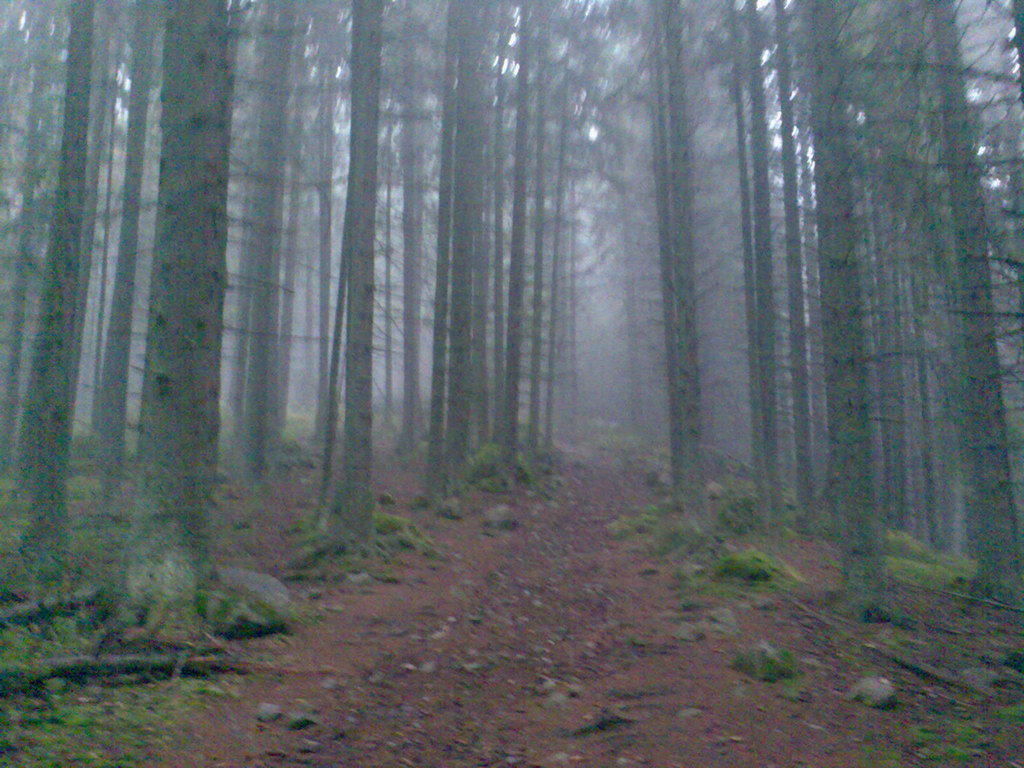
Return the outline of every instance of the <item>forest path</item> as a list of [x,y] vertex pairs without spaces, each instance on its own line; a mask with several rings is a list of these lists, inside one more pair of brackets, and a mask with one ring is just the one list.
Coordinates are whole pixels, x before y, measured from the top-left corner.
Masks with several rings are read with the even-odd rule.
[[[889,715],[842,701],[850,680],[813,656],[826,625],[777,595],[732,599],[702,596],[688,604],[682,602],[668,563],[653,561],[637,543],[614,539],[607,524],[649,501],[650,493],[636,473],[589,462],[566,466],[551,500],[522,492],[510,497],[480,497],[478,508],[507,503],[519,524],[507,533],[488,530],[479,511],[460,521],[439,520],[428,512],[409,512],[441,545],[443,560],[408,557],[393,570],[398,583],[342,581],[298,589],[312,617],[291,636],[248,643],[246,653],[289,671],[285,674],[256,674],[224,683],[234,696],[215,701],[180,729],[180,741],[162,760],[170,768],[317,766],[456,768],[463,766],[642,766],[702,768],[843,767],[873,764],[863,742],[898,726]],[[804,659],[805,677],[797,694],[747,678],[729,667],[736,650],[765,639],[792,648]],[[709,617],[728,603],[721,632],[692,643],[675,637],[680,622]],[[282,707],[285,716],[274,723],[258,723],[256,709],[264,701]],[[289,713],[305,708],[314,714],[307,728],[289,730]],[[408,509],[399,478],[389,475],[401,515]]]

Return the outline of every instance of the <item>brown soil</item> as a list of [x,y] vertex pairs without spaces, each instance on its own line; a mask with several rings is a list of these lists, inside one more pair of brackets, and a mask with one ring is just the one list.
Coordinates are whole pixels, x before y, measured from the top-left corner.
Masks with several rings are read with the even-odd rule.
[[[671,564],[651,557],[640,542],[614,538],[607,524],[650,501],[651,492],[635,474],[588,460],[567,463],[549,499],[534,493],[470,497],[464,521],[446,521],[408,507],[416,489],[415,477],[397,466],[380,471],[381,485],[398,498],[397,513],[410,516],[434,538],[443,555],[436,560],[410,554],[389,567],[398,582],[354,586],[344,579],[291,583],[307,617],[290,636],[235,645],[260,671],[227,683],[239,696],[214,702],[175,730],[181,738],[154,763],[172,768],[320,766],[450,768],[465,766],[624,766],[756,768],[947,765],[1019,767],[1024,761],[1024,728],[994,716],[995,708],[1020,699],[1021,687],[1007,684],[988,696],[903,669],[863,645],[897,639],[905,655],[952,670],[960,662],[979,667],[1021,637],[1003,612],[921,592],[906,592],[903,608],[918,619],[913,629],[851,623],[832,610],[827,597],[837,578],[830,553],[810,541],[778,545],[778,553],[806,577],[808,586],[789,593],[735,589],[681,593]],[[309,478],[284,483],[260,509],[225,504],[227,514],[247,515],[253,526],[230,556],[279,575],[295,544],[288,527],[311,505]],[[729,666],[737,649],[765,640],[791,650],[801,661],[803,675],[797,684],[755,682]],[[877,711],[844,699],[852,683],[865,674],[884,674],[896,683],[901,704],[893,711]],[[694,621],[723,605],[733,609],[741,631],[692,642],[677,640],[672,633],[681,620]],[[254,715],[261,702],[315,710],[316,724],[291,732],[283,721],[261,724]],[[510,532],[486,531],[480,510],[503,502],[512,506],[520,525]]]

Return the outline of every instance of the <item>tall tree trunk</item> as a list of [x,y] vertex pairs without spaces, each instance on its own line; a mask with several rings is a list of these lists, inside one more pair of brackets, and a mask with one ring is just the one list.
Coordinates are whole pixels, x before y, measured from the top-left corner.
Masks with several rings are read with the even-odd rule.
[[231,71],[227,7],[221,0],[169,0],[164,40],[162,138],[157,229],[139,443],[139,457],[127,568],[127,591],[131,604],[152,623],[193,612],[196,589],[211,575],[208,514],[217,463],[222,320],[226,275],[228,165],[230,134]]
[[440,139],[440,164],[433,331],[431,381],[427,463],[425,484],[428,496],[436,499],[447,492],[449,479],[445,451],[445,410],[448,382],[448,329],[452,219],[452,189],[454,181],[454,151],[456,119],[455,84],[457,62],[458,24],[457,5],[453,3],[448,7],[446,57],[442,87],[442,100],[443,110]]
[[542,337],[544,314],[544,257],[546,225],[546,117],[547,87],[546,81],[547,68],[543,34],[538,32],[535,36],[535,56],[537,60],[536,101],[534,200],[534,245],[532,279],[532,303],[531,320],[529,414],[527,441],[527,454],[536,455],[539,445],[541,406]]
[[494,417],[496,424],[501,421],[504,407],[506,349],[505,340],[505,213],[506,185],[505,172],[506,168],[504,128],[506,96],[505,68],[507,60],[506,51],[508,40],[502,46],[496,71],[495,86],[494,124],[492,131],[493,175],[492,187],[493,193],[493,307],[494,341],[493,347]]
[[569,116],[568,87],[563,83],[561,98],[561,122],[560,126],[555,197],[555,214],[552,250],[551,279],[551,316],[549,330],[547,358],[548,362],[544,435],[545,448],[549,453],[553,450],[554,436],[555,387],[557,378],[558,342],[562,322],[560,308],[561,296],[562,243],[564,204],[567,168],[567,148],[570,125]]
[[386,167],[384,214],[384,242],[383,246],[384,268],[384,306],[383,317],[385,370],[384,393],[384,422],[387,427],[391,426],[393,411],[393,284],[392,278],[393,254],[392,229],[392,201],[394,161],[392,149],[394,127],[390,124],[386,134],[384,156]]
[[21,399],[25,353],[25,332],[27,324],[29,282],[34,266],[34,252],[40,214],[39,187],[42,180],[45,140],[43,120],[46,88],[49,77],[41,62],[36,62],[31,69],[32,84],[29,95],[26,147],[20,189],[22,203],[14,271],[9,321],[11,344],[4,379],[6,390],[0,405],[0,472],[6,471],[13,465],[19,428],[18,418]]
[[290,134],[290,155],[291,177],[289,187],[288,216],[281,238],[282,253],[284,257],[282,304],[281,318],[275,355],[279,369],[273,406],[274,430],[279,439],[287,427],[292,377],[292,352],[298,324],[295,317],[295,307],[298,273],[302,254],[299,249],[303,192],[300,180],[303,172],[302,141],[303,132],[297,109],[291,113],[292,124]]
[[324,71],[321,99],[318,111],[317,126],[319,137],[319,180],[317,184],[319,261],[318,266],[318,340],[316,412],[314,434],[317,441],[326,441],[327,433],[328,396],[331,362],[330,352],[332,344],[330,306],[330,288],[332,260],[333,201],[334,146],[335,142],[334,119],[338,98],[338,90],[333,81],[333,68],[327,60],[320,63]]
[[801,526],[806,530],[812,523],[814,489],[810,429],[810,405],[808,383],[808,360],[802,236],[800,224],[799,198],[791,65],[789,19],[784,0],[774,0],[776,27],[778,84],[781,119],[783,184],[787,286],[789,318],[789,351],[792,388],[795,459],[796,495]]
[[732,48],[731,89],[737,138],[737,151],[741,209],[741,229],[743,256],[743,272],[748,374],[748,396],[750,411],[751,434],[750,439],[752,464],[757,478],[764,477],[764,443],[763,438],[759,362],[757,347],[757,294],[755,289],[751,194],[747,150],[747,128],[743,97],[742,61],[743,39],[738,21],[734,0],[726,0],[728,22]]
[[975,594],[1007,600],[1020,599],[1022,567],[1020,533],[1016,515],[999,357],[997,347],[991,272],[988,261],[988,239],[980,171],[972,138],[954,6],[947,0],[930,0],[937,53],[943,140],[943,159],[947,169],[955,251],[953,289],[960,318],[959,352],[962,364],[963,420],[961,435],[966,475],[968,514],[977,542],[978,568],[971,586]]
[[860,264],[858,256],[854,193],[849,171],[853,163],[848,134],[843,65],[836,48],[840,45],[838,11],[833,0],[809,0],[806,6],[810,48],[814,64],[812,90],[812,121],[815,140],[815,162],[818,197],[818,222],[830,452],[828,497],[842,532],[840,538],[847,599],[855,614],[866,620],[884,613],[883,569],[881,547],[881,528],[873,492],[866,346]]
[[94,11],[94,0],[84,0],[70,7],[70,27],[66,71],[64,121],[56,199],[44,275],[40,325],[33,353],[21,441],[24,480],[33,516],[23,538],[23,549],[37,588],[47,588],[59,582],[66,566],[69,529],[66,507],[66,488],[74,406],[75,308],[82,254],[82,239],[87,157]]
[[111,259],[110,248],[113,219],[113,185],[115,162],[115,152],[118,136],[116,121],[118,100],[116,94],[118,87],[113,77],[115,97],[110,99],[108,117],[109,130],[107,135],[106,154],[104,162],[106,169],[104,189],[103,231],[99,251],[100,256],[97,279],[96,318],[94,339],[92,379],[90,383],[91,404],[90,421],[93,431],[98,433],[99,425],[99,406],[106,320],[107,290],[109,279],[108,275]]
[[[92,280],[100,195],[100,182],[103,162],[108,113],[112,111],[112,104],[116,101],[117,83],[110,70],[111,57],[114,41],[105,37],[94,41],[93,82],[91,94],[89,135],[82,233],[83,242],[76,299],[75,317],[76,333],[73,366],[75,373],[75,392],[79,391],[79,384],[84,381],[82,359],[89,304],[90,285]],[[109,22],[108,9],[105,2],[99,0],[97,14],[101,22]],[[102,27],[109,28],[109,24],[104,23]],[[111,121],[110,130],[115,129]]]
[[483,120],[480,74],[483,43],[483,20],[477,0],[458,0],[458,57],[456,97],[456,123],[452,223],[451,313],[449,359],[449,383],[446,434],[448,472],[459,472],[464,464],[468,448],[471,409],[473,405],[472,366],[472,342],[474,266],[481,246],[483,181],[483,148],[486,130]]
[[673,486],[677,485],[683,475],[682,422],[679,355],[680,351],[676,296],[679,275],[673,255],[669,135],[667,66],[663,42],[659,39],[659,47],[654,56],[654,105],[652,117],[652,166],[655,183],[655,198],[657,218],[663,333],[665,344],[665,364],[669,429],[669,442],[670,470]]
[[290,61],[294,28],[294,4],[285,0],[275,0],[266,7],[263,23],[261,90],[259,101],[259,126],[257,138],[259,175],[255,180],[252,290],[253,294],[251,350],[245,390],[245,439],[244,456],[246,472],[250,480],[261,481],[266,474],[268,457],[279,437],[274,432],[273,408],[280,367],[284,361],[275,360],[279,314],[279,270],[286,159],[285,147]]
[[703,464],[701,394],[697,330],[696,252],[694,239],[693,154],[686,88],[686,67],[682,57],[684,47],[682,13],[676,0],[659,0],[659,23],[667,89],[665,96],[665,138],[667,226],[663,233],[669,239],[667,248],[674,277],[671,294],[672,310],[678,333],[677,382],[679,403],[678,422],[669,426],[673,433],[678,433],[678,458],[675,462],[674,485],[685,514],[700,525],[709,524]]
[[334,546],[366,546],[372,541],[374,498],[371,484],[372,474],[374,276],[379,137],[383,10],[384,0],[354,0],[352,16],[352,121],[349,178],[342,250],[348,252],[350,259],[344,431],[342,475],[330,512],[329,539]]
[[398,445],[400,453],[411,453],[419,440],[422,425],[420,386],[420,328],[421,314],[420,303],[422,292],[421,264],[423,235],[423,191],[420,142],[417,128],[419,101],[416,90],[416,74],[417,62],[411,0],[407,0],[406,27],[407,38],[403,59],[402,102],[403,114],[400,143],[400,159],[402,170],[403,197],[402,224],[403,254],[402,278],[403,292],[403,363],[402,427]]
[[150,92],[153,79],[153,49],[157,31],[157,12],[150,0],[143,0],[135,6],[131,42],[131,89],[129,94],[126,157],[122,197],[122,211],[117,260],[101,382],[99,387],[98,432],[100,438],[102,470],[108,492],[118,483],[123,472],[131,347],[132,343],[136,276],[138,262],[142,189],[145,167]]
[[765,523],[768,530],[777,531],[781,523],[781,482],[778,463],[776,344],[773,257],[772,253],[771,192],[769,173],[769,145],[764,87],[760,58],[765,47],[756,0],[746,0],[746,18],[749,36],[747,48],[749,87],[751,102],[751,156],[753,175],[753,218],[754,280],[756,295],[756,342],[758,359],[759,393],[764,461],[763,473],[758,479],[760,503],[767,505]]
[[529,154],[529,113],[530,91],[529,75],[531,64],[531,8],[525,1],[519,3],[518,60],[515,144],[513,162],[513,198],[510,243],[508,310],[504,396],[505,404],[500,426],[500,442],[503,448],[506,470],[510,476],[515,465],[519,439],[519,391],[522,356],[522,327],[525,286],[528,164]]

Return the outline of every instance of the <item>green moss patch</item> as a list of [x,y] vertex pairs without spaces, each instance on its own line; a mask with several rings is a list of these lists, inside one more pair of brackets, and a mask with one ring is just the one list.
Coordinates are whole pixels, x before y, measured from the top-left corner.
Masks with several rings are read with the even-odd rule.
[[392,553],[400,551],[413,551],[426,555],[433,556],[437,554],[433,541],[419,529],[416,525],[406,518],[377,511],[373,516],[374,528],[379,546],[387,553]]
[[789,651],[785,649],[780,649],[768,643],[760,643],[756,646],[740,651],[734,658],[732,664],[733,668],[758,680],[771,683],[796,678],[800,672],[795,656]]
[[172,725],[193,708],[214,697],[238,697],[230,680],[222,679],[215,685],[207,681],[182,679],[177,681],[128,687],[80,688],[52,685],[39,697],[21,697],[0,702],[0,765],[16,765],[22,768],[141,768],[153,764],[154,753],[176,733]]
[[756,549],[748,549],[742,551],[729,553],[723,557],[715,564],[714,572],[719,578],[739,580],[754,583],[769,582],[783,573],[782,567],[776,559]]
[[903,532],[888,531],[885,538],[884,547],[888,572],[897,579],[903,582],[933,589],[961,588],[968,583],[973,576],[975,568],[974,564],[966,559],[936,552],[923,543]]

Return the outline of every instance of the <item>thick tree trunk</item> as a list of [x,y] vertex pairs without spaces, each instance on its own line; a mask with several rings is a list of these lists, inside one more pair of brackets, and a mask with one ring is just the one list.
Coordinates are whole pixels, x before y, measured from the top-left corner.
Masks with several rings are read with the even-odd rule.
[[459,53],[456,97],[456,124],[452,224],[451,321],[450,325],[449,382],[446,434],[448,471],[454,473],[461,471],[468,449],[471,410],[473,406],[472,365],[472,342],[474,266],[482,244],[483,148],[486,132],[481,83],[482,29],[483,19],[476,0],[458,0],[457,44]]
[[348,191],[342,249],[350,258],[344,430],[342,476],[332,504],[328,534],[333,545],[365,547],[371,542],[373,534],[372,515],[375,504],[371,484],[372,474],[374,279],[380,105],[383,10],[384,0],[354,0],[352,28],[352,124]]
[[285,145],[290,64],[294,23],[294,6],[286,0],[276,0],[267,6],[262,24],[261,55],[262,59],[257,144],[258,177],[254,180],[252,280],[251,289],[253,295],[250,355],[245,391],[244,459],[246,472],[250,480],[261,481],[266,474],[268,457],[279,437],[274,432],[273,403],[282,361],[276,359],[279,312],[279,270],[286,162]]
[[210,576],[208,511],[217,463],[222,317],[226,279],[227,203],[231,85],[227,8],[221,0],[169,0],[164,40],[162,138],[157,230],[150,304],[147,355],[140,426],[139,456],[127,569],[127,591],[131,604],[152,622],[192,614],[196,589]]
[[971,589],[980,596],[1015,602],[1021,595],[1022,559],[1020,533],[1016,514],[999,356],[997,347],[991,272],[988,260],[988,238],[980,171],[971,132],[970,113],[963,76],[954,6],[947,0],[931,0],[938,63],[944,160],[948,174],[954,243],[953,289],[960,318],[959,352],[962,366],[963,418],[961,433],[967,491],[968,516],[976,538],[978,567]]
[[835,49],[840,45],[839,26],[834,0],[808,0],[806,20],[813,63],[812,108],[818,199],[818,222],[830,452],[827,495],[842,533],[840,537],[847,600],[857,616],[869,620],[884,612],[883,568],[881,548],[881,527],[873,492],[866,347],[860,262],[858,257],[854,194],[849,169],[853,166],[848,134],[843,65]]
[[674,277],[671,295],[673,316],[678,332],[677,382],[679,404],[678,421],[669,428],[679,436],[676,448],[679,453],[675,466],[674,485],[685,514],[702,526],[709,524],[703,465],[701,393],[697,330],[696,252],[694,237],[693,155],[686,86],[686,68],[682,57],[683,43],[683,19],[677,0],[661,0],[659,22],[667,88],[665,96],[665,123],[667,210],[667,248]]
[[33,353],[21,440],[24,483],[29,497],[32,518],[23,538],[23,549],[37,587],[43,589],[60,581],[66,566],[69,527],[66,512],[66,490],[74,401],[76,326],[75,310],[82,253],[82,238],[87,159],[94,0],[84,0],[71,6],[65,91],[64,122],[56,196],[50,240],[46,256],[40,324]]

